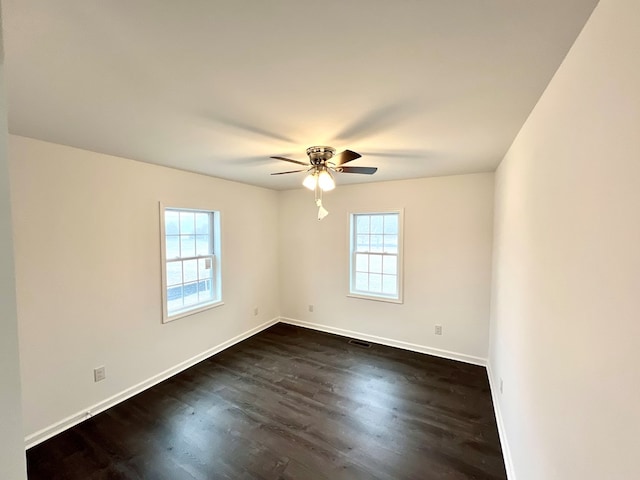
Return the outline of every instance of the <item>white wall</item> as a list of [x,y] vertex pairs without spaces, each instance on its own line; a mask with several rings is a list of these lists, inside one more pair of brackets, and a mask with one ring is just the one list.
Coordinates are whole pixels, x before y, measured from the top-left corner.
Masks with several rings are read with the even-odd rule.
[[[313,193],[305,189],[282,192],[280,199],[281,312],[283,316],[328,327],[334,331],[346,330],[384,339],[419,346],[424,350],[482,363],[487,356],[491,266],[493,187],[493,173],[478,174],[343,186],[325,195],[324,204],[331,214],[322,221],[317,220]],[[349,255],[348,242],[348,212],[404,208],[404,305],[347,297]],[[434,335],[434,324],[443,325],[443,336]],[[308,304],[314,304],[314,313],[308,311]]]
[[[8,480],[26,479],[26,472],[22,426],[19,352],[18,347],[16,303],[10,198],[7,147],[7,111],[5,99],[3,62],[0,62],[0,478]],[[0,53],[2,51],[0,27]]]
[[[25,435],[31,435],[87,408],[278,316],[277,192],[17,136],[10,136],[9,153],[14,222],[16,275],[25,426]],[[165,324],[161,324],[159,201],[167,205],[221,210],[223,306]],[[105,365],[108,379],[97,384],[93,380],[93,367]],[[254,317],[253,306],[259,307],[259,315]]]
[[634,0],[602,0],[499,167],[496,179],[495,243],[490,362],[494,385],[504,379],[504,394],[498,396],[501,421],[511,455],[514,477],[520,480],[588,480],[637,478],[640,423],[640,2]]

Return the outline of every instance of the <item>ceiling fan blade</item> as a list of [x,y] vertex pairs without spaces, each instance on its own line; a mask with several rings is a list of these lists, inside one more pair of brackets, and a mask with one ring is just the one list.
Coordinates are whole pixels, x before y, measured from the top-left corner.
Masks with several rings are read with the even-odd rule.
[[340,167],[336,169],[338,172],[347,173],[366,174],[370,175],[375,173],[377,171],[377,167],[351,167],[347,166],[345,167]]
[[303,172],[308,170],[306,169],[300,169],[302,170],[287,171],[283,172],[278,172],[272,173],[269,175],[278,175],[294,173]]
[[361,155],[357,153],[350,150],[346,150],[333,156],[331,160],[337,166],[342,165],[346,163],[354,160],[361,157]]
[[285,161],[296,164],[308,166],[310,164],[308,163],[290,159],[283,157],[275,156],[271,157],[271,158]]

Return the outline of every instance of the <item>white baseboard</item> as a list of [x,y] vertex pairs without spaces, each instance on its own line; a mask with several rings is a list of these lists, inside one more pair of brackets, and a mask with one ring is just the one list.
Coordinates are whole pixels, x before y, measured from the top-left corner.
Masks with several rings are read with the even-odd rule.
[[406,342],[372,335],[363,333],[300,320],[284,317],[280,317],[280,322],[335,334],[373,342],[402,349],[450,359],[481,366],[486,366],[487,363],[485,358],[473,356],[465,354]]
[[501,412],[499,400],[499,386],[496,386],[490,363],[487,361],[487,371],[492,399],[501,446],[508,480],[516,480],[515,471],[513,465],[512,458],[506,433],[504,422]]
[[215,346],[162,372],[119,393],[88,407],[53,424],[25,437],[26,448],[30,448],[79,423],[161,382],[241,341],[246,339],[279,322],[279,318],[275,318],[264,323]]

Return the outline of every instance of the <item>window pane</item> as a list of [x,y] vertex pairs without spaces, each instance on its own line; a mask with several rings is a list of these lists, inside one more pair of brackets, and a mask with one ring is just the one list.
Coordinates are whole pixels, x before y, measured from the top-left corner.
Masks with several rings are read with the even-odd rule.
[[195,259],[191,260],[185,261],[183,263],[183,272],[184,278],[183,282],[185,283],[194,281],[198,279],[198,261]]
[[370,251],[373,252],[377,252],[382,253],[383,251],[383,235],[371,235],[370,238]]
[[165,210],[165,235],[175,235],[179,234],[179,213],[175,211]]
[[184,235],[185,234],[195,234],[195,216],[194,212],[179,212],[180,218],[180,233]]
[[383,267],[382,272],[385,274],[397,275],[397,257],[388,255],[383,256]]
[[184,305],[187,306],[193,305],[198,303],[198,282],[194,283],[190,283],[183,286],[183,291]]
[[398,234],[398,214],[391,215],[384,215],[384,234]]
[[210,280],[203,280],[198,282],[199,300],[200,302],[211,301],[213,300],[213,296],[212,281]]
[[397,295],[397,277],[394,275],[383,275],[383,293],[390,295]]
[[369,235],[357,235],[357,240],[356,251],[365,251],[363,252],[369,251]]
[[397,254],[398,252],[398,239],[397,235],[384,235],[384,251],[388,253],[392,253]]
[[171,286],[180,284],[183,282],[182,277],[182,264],[181,260],[176,262],[168,262],[166,266],[166,271],[167,279],[166,277],[167,286]]
[[370,232],[372,233],[379,234],[383,233],[383,216],[381,215],[373,215],[371,216],[370,225]]
[[198,279],[210,279],[213,274],[213,259],[210,257],[202,259],[198,259]]
[[373,273],[382,273],[382,256],[380,255],[371,255],[369,261],[369,271]]
[[369,233],[369,216],[367,215],[357,215],[356,218],[356,233],[358,234]]
[[207,235],[196,235],[196,253],[198,256],[203,255],[207,255],[211,253],[210,249],[209,236]]
[[167,302],[168,312],[171,313],[181,309],[183,307],[182,286],[176,286],[167,288]]
[[180,237],[176,235],[167,236],[165,240],[166,248],[166,259],[168,260],[178,258],[180,257]]
[[356,271],[363,272],[367,272],[369,268],[368,263],[368,259],[369,255],[365,254],[356,254]]
[[180,235],[181,251],[181,256],[182,258],[195,256],[195,236],[189,235]]
[[355,290],[360,291],[367,291],[368,289],[368,274],[366,273],[356,273],[355,278]]
[[210,233],[210,214],[206,213],[196,213],[195,216],[196,229],[196,233],[200,234],[209,235]]
[[219,266],[213,253],[213,246],[219,242],[219,213],[205,210],[183,210],[176,207],[163,209],[164,221],[163,242],[165,248],[163,254],[167,260],[162,264],[163,276],[166,283],[166,303],[163,310],[163,323],[181,316],[184,312],[191,311],[220,299],[220,273]]
[[369,291],[379,293],[383,292],[382,291],[382,275],[378,274],[370,274],[369,277]]
[[388,300],[399,301],[402,294],[398,275],[401,268],[400,247],[402,235],[400,222],[402,213],[387,212],[375,213],[352,214],[350,227],[353,234],[350,247],[351,258],[350,287],[352,293],[361,296]]

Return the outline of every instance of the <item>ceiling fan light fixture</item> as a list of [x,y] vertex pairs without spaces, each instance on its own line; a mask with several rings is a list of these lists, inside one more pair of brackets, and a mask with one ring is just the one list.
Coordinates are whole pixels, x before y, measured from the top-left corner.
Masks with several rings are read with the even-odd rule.
[[317,180],[318,184],[322,191],[330,191],[334,189],[336,185],[334,180],[332,176],[327,169],[322,169],[318,175],[318,179]]
[[308,189],[312,191],[316,189],[316,186],[318,182],[318,177],[315,171],[314,172],[310,172],[305,178],[303,182],[303,186]]

